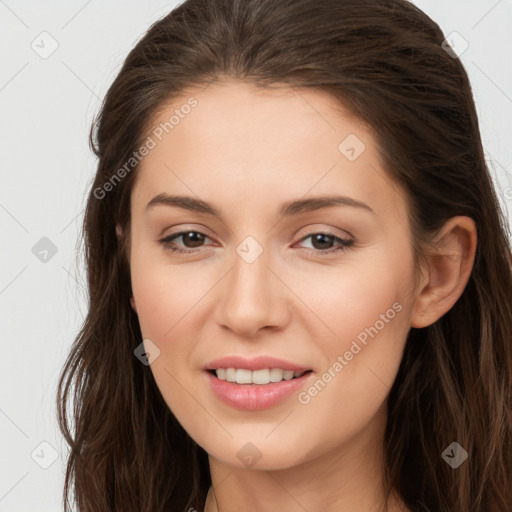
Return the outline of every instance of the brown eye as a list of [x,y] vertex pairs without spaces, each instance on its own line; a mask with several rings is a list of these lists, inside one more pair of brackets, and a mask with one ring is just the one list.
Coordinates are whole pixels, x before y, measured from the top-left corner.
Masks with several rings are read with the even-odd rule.
[[311,239],[312,250],[310,249],[313,253],[322,255],[345,250],[354,245],[354,240],[341,238],[330,233],[316,232],[317,233],[312,233],[302,238],[301,243],[308,239]]
[[[166,249],[172,252],[183,253],[195,252],[194,249],[201,247],[207,237],[204,233],[193,231],[183,231],[161,239],[160,242]],[[177,246],[175,240],[182,239],[182,243]],[[179,246],[185,247],[184,250],[179,248]]]
[[199,247],[204,240],[204,238],[205,238],[203,234],[197,232],[189,231],[191,232],[186,232],[181,235],[185,246],[192,248]]
[[320,250],[324,249],[328,249],[332,247],[332,243],[336,240],[334,236],[321,233],[311,235],[312,243],[313,247]]

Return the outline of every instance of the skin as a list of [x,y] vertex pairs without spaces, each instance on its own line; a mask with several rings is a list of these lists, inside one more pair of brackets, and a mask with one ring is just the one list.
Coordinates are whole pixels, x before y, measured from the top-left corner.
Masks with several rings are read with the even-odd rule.
[[[475,223],[467,217],[450,218],[439,235],[438,249],[421,271],[419,285],[414,287],[413,251],[405,195],[384,171],[370,129],[344,112],[324,93],[294,89],[260,90],[247,83],[225,79],[204,89],[192,89],[163,108],[152,121],[153,127],[164,121],[193,94],[199,103],[141,162],[131,198],[130,260],[133,300],[144,339],[150,339],[161,351],[150,367],[164,399],[185,430],[208,453],[213,485],[204,508],[206,512],[323,510],[327,511],[378,512],[384,509],[382,449],[388,394],[398,371],[409,328],[428,326],[450,309],[464,289],[472,267],[476,245]],[[314,370],[307,388],[350,349],[353,340],[397,303],[402,308],[307,405],[299,402],[295,394],[277,406],[261,411],[242,411],[220,402],[206,384],[202,368],[211,360],[236,353],[245,356],[272,355]],[[277,212],[283,202],[338,193],[365,203],[374,211],[343,205],[281,218]],[[160,204],[146,210],[147,202],[163,192],[200,198],[221,210],[223,218]],[[337,148],[350,133],[365,143],[365,150],[352,162]],[[253,263],[247,263],[235,250],[250,235],[264,251]],[[174,254],[158,240],[181,231],[195,231],[206,235],[203,241],[179,236],[173,244],[189,254]],[[355,241],[352,246],[325,256],[320,253],[341,245],[331,238],[315,244],[313,233],[325,233]],[[236,454],[250,441],[261,457],[249,468]],[[387,503],[389,512],[408,510],[394,493]]]

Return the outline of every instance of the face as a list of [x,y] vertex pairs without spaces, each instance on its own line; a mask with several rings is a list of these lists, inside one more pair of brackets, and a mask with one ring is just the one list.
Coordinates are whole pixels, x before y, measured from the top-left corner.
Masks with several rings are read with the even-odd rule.
[[[141,162],[131,198],[130,266],[133,294],[145,346],[155,357],[150,367],[166,403],[188,434],[214,458],[237,468],[254,464],[263,469],[285,469],[345,448],[384,413],[386,399],[397,372],[410,326],[413,295],[413,256],[405,196],[382,169],[373,137],[361,122],[345,114],[324,92],[258,89],[247,83],[226,81],[190,91],[158,113],[148,134],[155,144]],[[168,121],[177,109],[181,114],[170,130]]]

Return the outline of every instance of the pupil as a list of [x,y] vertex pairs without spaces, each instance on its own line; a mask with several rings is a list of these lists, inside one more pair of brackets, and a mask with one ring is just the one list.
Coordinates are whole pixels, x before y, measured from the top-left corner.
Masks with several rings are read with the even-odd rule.
[[[184,237],[184,241],[188,237],[192,238],[192,246],[193,247],[199,246],[202,241],[202,235],[196,232],[188,232]],[[196,239],[197,240],[193,240],[195,237]],[[196,245],[193,244],[196,243]]]
[[[323,234],[317,234],[317,235],[313,237],[313,246],[319,241],[321,242],[321,240],[324,239],[324,243],[326,238],[328,239],[332,239],[332,236]],[[325,245],[325,243],[323,246],[320,242],[320,247],[314,247],[317,248],[321,248],[319,249],[326,248]],[[328,240],[327,242],[328,246],[331,241],[332,244],[332,240]]]

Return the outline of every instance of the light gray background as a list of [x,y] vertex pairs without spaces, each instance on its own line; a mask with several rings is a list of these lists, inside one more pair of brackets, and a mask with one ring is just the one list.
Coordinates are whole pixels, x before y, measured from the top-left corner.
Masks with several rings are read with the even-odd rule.
[[[119,0],[59,1],[43,3],[32,1],[0,0],[0,231],[1,243],[0,292],[2,357],[0,361],[0,512],[62,511],[61,500],[65,459],[67,448],[56,426],[55,395],[58,375],[85,313],[85,292],[82,259],[75,258],[75,247],[87,190],[95,171],[95,161],[88,147],[88,132],[94,114],[129,50],[152,23],[172,9],[178,2],[151,1],[126,3]],[[470,76],[478,109],[484,145],[503,204],[510,209],[512,198],[512,74],[510,65],[512,45],[512,0],[415,0],[416,4],[439,23],[446,36],[456,30],[470,45],[461,58]],[[31,250],[41,237],[48,237],[58,250],[43,263]],[[59,44],[56,52],[44,59],[31,47],[32,43],[41,52],[51,50],[52,38]],[[46,30],[52,37],[39,35]]]

